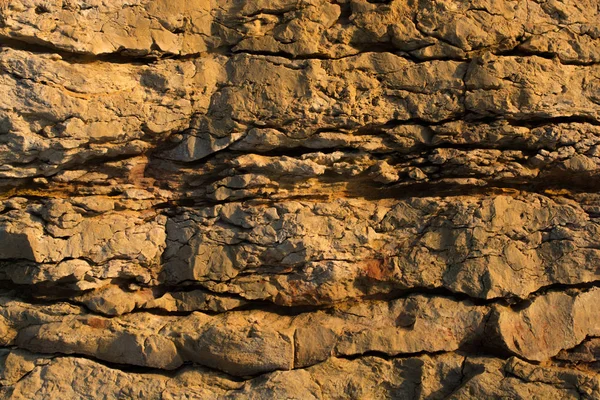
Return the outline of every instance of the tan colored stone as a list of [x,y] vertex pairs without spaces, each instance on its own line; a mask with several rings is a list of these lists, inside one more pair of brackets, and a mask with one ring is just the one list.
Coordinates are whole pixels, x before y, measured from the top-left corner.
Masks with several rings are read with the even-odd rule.
[[600,33],[598,0],[523,1],[279,0],[235,1],[133,0],[0,0],[0,387],[0,398],[29,399],[147,398],[152,399],[336,399],[600,398],[598,367],[600,252],[600,174]]

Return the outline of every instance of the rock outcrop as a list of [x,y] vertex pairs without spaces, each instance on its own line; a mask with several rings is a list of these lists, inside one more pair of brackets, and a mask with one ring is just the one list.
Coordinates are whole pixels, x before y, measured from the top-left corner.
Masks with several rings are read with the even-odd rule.
[[484,0],[386,1],[366,0],[186,1],[174,0],[3,0],[0,9],[0,397],[9,399],[96,398],[367,399],[600,398],[600,3],[596,0]]

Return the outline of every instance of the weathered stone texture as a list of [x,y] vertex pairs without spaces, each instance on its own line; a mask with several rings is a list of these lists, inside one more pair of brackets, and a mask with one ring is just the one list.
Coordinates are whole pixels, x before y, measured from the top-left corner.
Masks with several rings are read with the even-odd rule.
[[3,0],[0,9],[0,397],[10,399],[230,399],[367,399],[600,398],[600,21],[599,0],[433,0],[278,0],[274,1],[176,0]]

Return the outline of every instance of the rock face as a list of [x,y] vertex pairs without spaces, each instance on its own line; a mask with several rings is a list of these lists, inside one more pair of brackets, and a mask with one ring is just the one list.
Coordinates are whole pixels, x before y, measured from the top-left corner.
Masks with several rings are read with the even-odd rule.
[[474,0],[278,0],[274,1],[176,0],[5,0],[0,3],[0,393],[2,399],[213,399],[367,399],[600,398],[600,3],[596,0]]

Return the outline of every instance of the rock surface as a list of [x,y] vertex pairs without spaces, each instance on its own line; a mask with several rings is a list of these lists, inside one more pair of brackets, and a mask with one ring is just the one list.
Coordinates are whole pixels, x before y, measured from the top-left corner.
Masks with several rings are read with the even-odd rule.
[[0,397],[10,399],[182,399],[365,399],[600,398],[600,88],[600,2],[594,1],[389,0],[166,1],[3,0],[0,9]]

